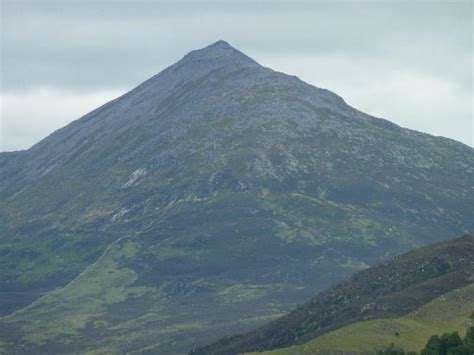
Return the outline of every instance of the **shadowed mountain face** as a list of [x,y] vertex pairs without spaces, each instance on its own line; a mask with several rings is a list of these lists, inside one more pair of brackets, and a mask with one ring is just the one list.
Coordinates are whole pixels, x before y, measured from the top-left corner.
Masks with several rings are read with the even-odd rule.
[[267,69],[222,41],[193,52],[128,93],[59,130],[26,151],[0,154],[0,312],[4,315],[17,312],[0,320],[0,344],[27,352],[93,349],[128,351],[143,349],[164,353],[182,352],[225,334],[242,331],[281,314],[332,283],[368,265],[402,251],[474,229],[474,150],[460,143],[411,131],[355,110],[334,93],[308,85],[297,78]]

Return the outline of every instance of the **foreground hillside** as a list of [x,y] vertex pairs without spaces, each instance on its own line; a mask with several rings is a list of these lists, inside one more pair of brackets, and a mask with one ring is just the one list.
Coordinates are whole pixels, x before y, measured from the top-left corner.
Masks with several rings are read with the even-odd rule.
[[[309,302],[285,316],[246,334],[223,339],[214,344],[195,350],[193,354],[229,354],[276,349],[303,343],[315,338],[316,340],[292,349],[302,350],[372,350],[378,345],[382,348],[398,339],[401,344],[418,350],[435,331],[451,327],[455,329],[466,329],[472,312],[474,272],[474,236],[465,236],[458,239],[415,250],[375,267],[359,272],[351,278],[319,294]],[[458,308],[440,318],[449,307],[445,301]],[[404,315],[410,315],[403,318],[396,319]],[[422,337],[416,339],[416,333]],[[396,336],[397,331],[401,337]]]
[[205,48],[191,52],[176,63],[124,95],[108,103],[54,133],[26,151],[0,154],[0,317],[0,339],[12,351],[27,353],[70,352],[78,349],[129,352],[146,349],[161,354],[183,353],[200,343],[253,328],[286,313],[319,291],[362,269],[410,249],[474,230],[474,150],[458,142],[412,131],[354,109],[335,93],[306,84],[297,78],[264,67],[221,40]]
[[434,334],[440,334],[457,331],[463,336],[469,326],[474,326],[474,284],[454,290],[437,298],[433,301],[423,306],[418,310],[400,318],[389,318],[359,322],[346,326],[319,337],[307,343],[288,348],[265,352],[265,354],[280,355],[348,353],[354,354],[359,353],[373,353],[377,350],[388,348],[392,344],[407,351],[418,352],[423,349],[428,339]]

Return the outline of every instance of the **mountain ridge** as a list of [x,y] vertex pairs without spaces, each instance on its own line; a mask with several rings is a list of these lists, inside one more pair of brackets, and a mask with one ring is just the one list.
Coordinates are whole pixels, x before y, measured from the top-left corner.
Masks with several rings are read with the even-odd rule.
[[279,349],[263,353],[268,355],[305,354],[313,354],[318,352],[328,354],[348,353],[355,354],[369,354],[392,346],[403,349],[407,352],[419,352],[424,348],[428,339],[434,335],[440,335],[456,331],[463,336],[473,323],[472,312],[474,305],[474,283],[468,286],[457,288],[421,306],[417,311],[398,318],[384,318],[354,323],[330,332],[305,343],[287,348]]
[[[474,284],[474,236],[467,235],[460,238],[417,249],[360,272],[348,279],[322,292],[292,312],[248,333],[225,338],[209,346],[194,350],[191,354],[195,355],[204,354],[208,355],[231,354],[274,350],[302,344],[335,330],[357,322],[380,319],[394,318],[414,313],[422,306],[451,291]],[[379,344],[381,348],[391,344]],[[342,349],[331,349],[335,351]]]

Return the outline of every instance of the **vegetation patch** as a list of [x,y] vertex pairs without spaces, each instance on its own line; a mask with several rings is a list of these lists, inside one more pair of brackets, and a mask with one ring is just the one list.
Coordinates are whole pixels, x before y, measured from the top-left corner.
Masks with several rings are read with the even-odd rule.
[[230,303],[246,301],[260,298],[266,295],[271,286],[261,285],[237,284],[226,288],[219,292],[219,296],[223,299],[225,303]]
[[133,270],[119,267],[120,261],[134,256],[136,251],[135,241],[125,241],[111,246],[107,252],[93,265],[87,269],[65,287],[51,292],[41,298],[28,307],[2,319],[0,321],[12,324],[20,325],[21,331],[26,341],[41,344],[59,338],[68,339],[79,335],[81,330],[90,322],[93,327],[102,328],[108,326],[107,322],[101,321],[99,319],[106,306],[123,301],[129,298],[139,297],[154,290],[147,287],[129,287],[136,280],[137,276]]

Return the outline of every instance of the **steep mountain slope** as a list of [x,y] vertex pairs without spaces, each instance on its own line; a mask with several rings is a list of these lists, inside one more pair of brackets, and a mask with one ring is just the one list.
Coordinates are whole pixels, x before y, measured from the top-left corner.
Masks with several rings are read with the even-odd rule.
[[[424,319],[426,328],[421,323],[418,330],[422,333],[435,325],[434,320],[420,315],[419,308],[440,296],[454,290],[463,288],[462,295],[470,294],[474,280],[474,236],[466,236],[461,238],[418,249],[394,258],[380,265],[359,272],[349,279],[319,294],[310,301],[292,312],[262,327],[245,334],[222,339],[214,344],[193,351],[193,354],[229,354],[276,349],[302,343],[315,338],[312,342],[281,351],[285,353],[291,350],[340,350],[344,351],[373,350],[378,338],[362,332],[382,326],[382,331],[377,331],[378,336],[385,340],[383,329],[387,325],[389,333],[398,326],[413,326],[410,321],[384,320],[357,323],[321,337],[321,335],[354,322],[385,318],[395,318],[418,311],[417,320]],[[457,310],[467,319],[473,310],[468,306],[474,304],[473,297],[464,297],[456,301],[456,296],[451,295],[450,299],[458,303],[466,302],[464,306]],[[444,315],[447,327],[449,318],[454,315],[454,310],[451,315]],[[425,312],[433,309],[433,304],[425,307]],[[381,341],[380,348],[389,345]],[[341,348],[334,347],[337,340]],[[413,315],[404,319],[413,320]],[[357,344],[357,335],[362,336]],[[436,324],[441,324],[439,319]],[[395,335],[395,329],[391,335]]]
[[[0,314],[7,316],[45,295],[31,306],[1,320],[5,341],[26,351],[57,349],[65,351],[76,346],[133,350],[154,345],[153,351],[168,353],[188,350],[194,344],[249,328],[282,314],[323,288],[388,256],[474,229],[474,150],[460,143],[404,129],[386,121],[366,115],[347,105],[339,96],[307,84],[294,77],[267,69],[222,41],[193,52],[128,93],[50,135],[29,150],[0,155]],[[29,319],[41,323],[43,335],[23,321]]]
[[374,353],[378,350],[387,348],[392,344],[407,351],[420,352],[425,346],[428,339],[435,334],[442,334],[457,331],[463,336],[467,329],[474,324],[473,312],[474,308],[474,284],[470,285],[450,292],[439,297],[433,301],[423,306],[417,311],[400,318],[388,318],[355,323],[321,336],[307,343],[288,348],[265,352],[265,354],[280,355],[311,354],[331,354],[342,353],[361,354]]

